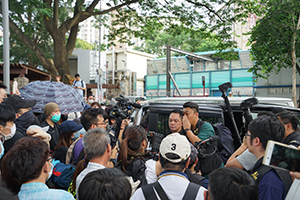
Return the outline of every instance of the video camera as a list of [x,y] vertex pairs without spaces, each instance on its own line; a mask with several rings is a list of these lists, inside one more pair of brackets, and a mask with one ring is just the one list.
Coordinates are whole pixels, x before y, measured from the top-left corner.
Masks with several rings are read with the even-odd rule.
[[118,119],[118,118],[125,119],[129,118],[132,112],[133,108],[141,108],[141,105],[132,102],[127,98],[126,98],[122,95],[119,96],[121,97],[116,97],[115,100],[117,101],[116,105],[112,107],[110,112],[109,113],[109,117],[112,117]]
[[251,98],[246,99],[241,102],[240,106],[243,111],[244,124],[243,125],[241,128],[241,132],[240,136],[241,140],[242,140],[244,136],[247,131],[249,123],[253,120],[252,116],[250,112],[250,108],[254,105],[258,104],[259,102],[257,98],[253,97]]
[[117,120],[116,121],[110,128],[115,127],[115,137],[118,138],[121,126],[122,120],[127,119],[129,119],[132,113],[134,107],[135,108],[141,108],[141,105],[132,102],[127,98],[126,98],[122,95],[119,96],[121,97],[116,97],[115,99],[117,102],[113,107],[109,108],[108,112],[109,116],[109,118],[113,118]]

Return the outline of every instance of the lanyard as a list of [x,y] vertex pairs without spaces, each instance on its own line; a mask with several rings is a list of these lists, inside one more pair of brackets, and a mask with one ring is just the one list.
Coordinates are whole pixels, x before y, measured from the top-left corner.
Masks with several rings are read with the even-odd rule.
[[158,180],[163,177],[170,176],[176,176],[184,179],[189,181],[187,178],[181,175],[175,174],[163,174],[165,175],[160,175],[162,176],[158,177],[157,181]]

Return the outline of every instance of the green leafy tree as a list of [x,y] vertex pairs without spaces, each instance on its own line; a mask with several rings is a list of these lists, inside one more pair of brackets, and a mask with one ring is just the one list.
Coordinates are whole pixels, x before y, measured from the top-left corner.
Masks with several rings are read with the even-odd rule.
[[293,82],[292,87],[292,97],[295,105],[297,105],[296,96],[296,70],[300,74],[300,69],[295,60],[300,56],[300,31],[299,27],[300,23],[300,13],[299,0],[269,0],[267,1],[260,1],[265,10],[263,17],[258,22],[251,32],[251,37],[249,41],[251,45],[251,51],[252,59],[255,60],[255,65],[250,70],[258,77],[267,78],[271,72],[279,73],[282,68],[293,68],[292,78]]
[[198,31],[197,30],[193,31],[193,33],[190,29],[188,33],[187,33],[183,31],[179,33],[179,35],[174,36],[165,32],[161,32],[155,33],[155,36],[153,40],[149,39],[145,41],[141,47],[135,47],[135,50],[143,51],[144,52],[157,55],[159,57],[164,57],[166,56],[166,52],[164,48],[167,44],[169,44],[174,47],[178,48],[192,52],[198,52],[214,50],[218,50],[218,46],[221,41],[218,41],[218,40],[215,36],[210,34],[206,32]]
[[78,48],[91,50],[95,49],[94,45],[91,44],[81,39],[77,39],[76,41],[75,48]]
[[[108,0],[111,6],[101,11],[97,10],[96,6],[101,0],[94,0],[90,1],[78,0],[9,0],[10,9],[9,20],[9,24],[10,30],[14,32],[28,49],[28,52],[35,54],[43,68],[53,75],[59,73],[62,77],[63,81],[67,81],[70,70],[68,60],[75,47],[80,23],[92,16],[103,15],[109,13],[113,15],[113,22],[109,24],[110,30],[108,38],[111,43],[117,39],[122,42],[130,44],[130,39],[139,37],[146,40],[154,36],[154,32],[158,30],[164,30],[173,35],[179,35],[179,27],[183,26],[187,29],[196,29],[209,30],[217,35],[222,39],[221,48],[231,47],[234,45],[231,39],[232,23],[248,15],[243,12],[246,8],[243,4],[254,4],[250,1],[236,0],[184,0],[179,2],[175,0],[159,1],[161,0]],[[51,38],[51,51],[47,51],[40,42],[48,42],[48,39],[35,41],[35,37],[43,37]],[[2,10],[2,0],[0,3],[0,13]]]

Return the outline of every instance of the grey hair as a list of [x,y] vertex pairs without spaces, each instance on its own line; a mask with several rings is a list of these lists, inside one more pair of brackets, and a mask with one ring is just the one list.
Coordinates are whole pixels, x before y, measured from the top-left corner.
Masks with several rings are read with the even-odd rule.
[[95,129],[91,129],[84,134],[82,141],[84,149],[87,155],[87,159],[89,159],[89,160],[96,157],[100,157],[103,156],[107,148],[107,145],[110,144],[110,137],[103,128],[97,128]]

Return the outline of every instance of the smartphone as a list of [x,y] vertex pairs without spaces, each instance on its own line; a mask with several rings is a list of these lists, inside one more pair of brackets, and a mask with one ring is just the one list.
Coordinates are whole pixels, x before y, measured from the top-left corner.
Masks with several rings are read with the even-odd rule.
[[267,145],[264,158],[263,160],[263,164],[272,167],[283,169],[283,170],[294,171],[300,172],[300,150],[297,149],[289,146],[285,144],[269,140]]
[[17,92],[18,87],[18,83],[19,82],[15,81],[13,83],[13,94],[16,94]]

